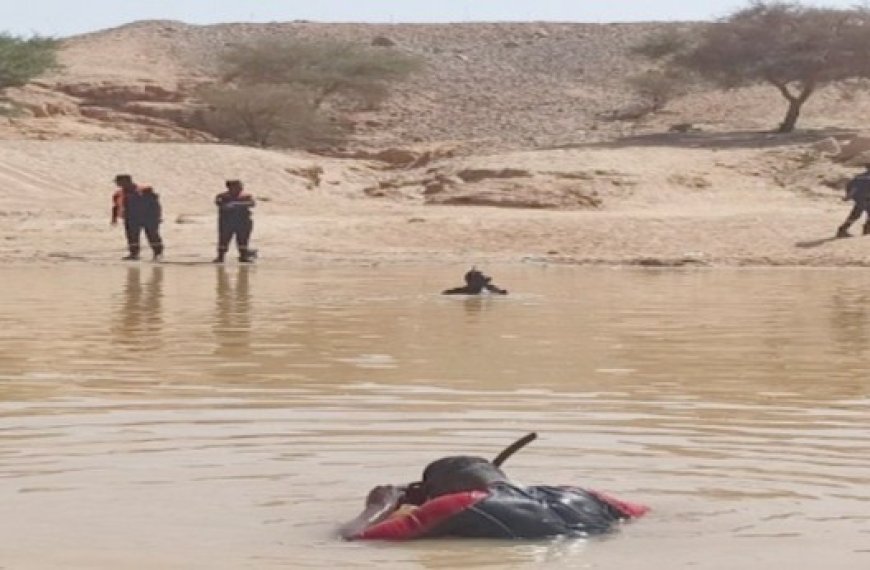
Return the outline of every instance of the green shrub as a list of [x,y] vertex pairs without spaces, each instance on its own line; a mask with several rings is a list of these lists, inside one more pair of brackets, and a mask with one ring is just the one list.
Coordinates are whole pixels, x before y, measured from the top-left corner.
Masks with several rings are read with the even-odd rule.
[[318,114],[308,98],[299,96],[299,91],[289,86],[273,85],[257,85],[237,87],[232,85],[220,85],[202,89],[198,95],[207,108],[200,114],[197,126],[224,140],[253,146],[310,147],[336,144],[345,139],[346,131],[340,125],[329,121]]
[[3,32],[0,36],[0,90],[23,85],[35,77],[58,66],[57,59],[58,41],[50,38],[35,36],[28,39],[13,36]]

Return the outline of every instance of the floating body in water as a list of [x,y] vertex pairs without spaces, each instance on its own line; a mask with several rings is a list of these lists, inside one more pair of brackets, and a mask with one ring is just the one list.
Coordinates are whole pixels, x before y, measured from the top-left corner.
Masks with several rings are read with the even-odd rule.
[[445,290],[441,294],[448,295],[477,295],[486,291],[493,294],[506,295],[508,291],[500,288],[491,283],[492,278],[483,274],[474,267],[465,274],[464,279],[467,284],[463,287],[459,287]]
[[365,511],[339,531],[347,540],[402,540],[439,537],[537,539],[558,536],[589,536],[609,532],[620,522],[643,516],[649,509],[645,506],[620,500],[603,493],[570,486],[521,486],[511,482],[497,464],[480,457],[457,456],[439,459],[425,468],[422,482],[403,487],[393,486],[377,486],[368,496]]

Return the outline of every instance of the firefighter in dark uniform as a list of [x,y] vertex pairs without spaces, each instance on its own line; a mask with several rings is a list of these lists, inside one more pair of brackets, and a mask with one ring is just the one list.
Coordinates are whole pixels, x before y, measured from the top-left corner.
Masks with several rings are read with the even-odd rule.
[[252,263],[257,253],[248,247],[253,225],[251,214],[251,209],[255,207],[255,199],[249,194],[244,192],[244,186],[240,180],[227,180],[226,185],[227,191],[217,195],[214,202],[218,208],[218,254],[214,261],[216,263],[223,263],[231,241],[235,237],[239,253],[239,263]]
[[143,230],[146,235],[155,261],[161,259],[164,249],[163,243],[159,233],[159,226],[162,220],[162,212],[158,194],[150,187],[137,185],[129,174],[120,174],[115,177],[114,181],[118,189],[113,195],[111,224],[116,225],[119,219],[123,219],[129,253],[123,260],[138,260],[140,256],[140,237]]
[[844,201],[853,201],[854,205],[845,222],[838,228],[836,237],[841,238],[850,237],[848,230],[852,223],[860,219],[861,215],[866,213],[867,215],[863,229],[863,235],[870,235],[870,164],[865,164],[865,171],[851,179],[847,185]]

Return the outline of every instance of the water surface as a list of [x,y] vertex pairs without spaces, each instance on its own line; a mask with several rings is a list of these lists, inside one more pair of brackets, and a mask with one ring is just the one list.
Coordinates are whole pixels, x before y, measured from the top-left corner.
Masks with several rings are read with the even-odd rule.
[[[457,283],[464,268],[220,268],[140,265],[0,268],[0,511],[0,568],[130,569],[351,568],[533,568],[546,561],[553,568],[832,569],[864,570],[870,563],[870,271],[711,270],[673,271],[592,269],[533,266],[489,268],[514,294],[506,298],[443,298],[434,293]],[[533,429],[542,437],[507,463],[508,472],[522,482],[587,485],[652,505],[653,514],[605,539],[514,543],[427,541],[404,544],[341,543],[332,535],[337,523],[357,513],[371,485],[417,479],[424,464],[444,454],[469,453],[492,456],[516,437]]]

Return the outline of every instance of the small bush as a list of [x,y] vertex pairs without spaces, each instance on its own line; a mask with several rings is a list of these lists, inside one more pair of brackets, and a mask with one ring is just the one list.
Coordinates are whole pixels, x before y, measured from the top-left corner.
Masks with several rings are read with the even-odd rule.
[[687,50],[691,43],[691,35],[673,28],[669,28],[663,31],[652,34],[636,45],[631,48],[631,52],[637,55],[653,60],[661,60],[674,56]]
[[670,101],[687,93],[691,80],[684,75],[672,70],[650,70],[642,74],[633,76],[628,79],[629,85],[641,101],[643,107],[647,109],[650,113],[662,110]]
[[227,85],[207,88],[200,91],[199,96],[207,108],[199,114],[198,126],[220,138],[242,144],[258,146],[305,147],[337,144],[346,138],[346,130],[340,125],[325,119],[317,113],[308,97],[300,96],[299,90],[288,86],[264,85],[241,87]]
[[23,85],[35,77],[58,66],[57,57],[58,41],[53,39],[37,36],[28,39],[24,39],[0,32],[0,90]]
[[271,84],[294,85],[304,89],[315,107],[320,108],[329,98],[342,97],[369,108],[375,106],[388,96],[391,84],[405,78],[422,67],[422,59],[398,51],[335,41],[304,41],[296,39],[274,39],[232,48],[222,56],[221,65],[225,82],[244,84]]

